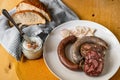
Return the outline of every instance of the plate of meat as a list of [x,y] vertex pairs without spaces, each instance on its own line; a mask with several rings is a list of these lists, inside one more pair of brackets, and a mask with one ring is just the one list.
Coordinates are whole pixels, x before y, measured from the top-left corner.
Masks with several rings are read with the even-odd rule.
[[119,55],[120,49],[120,47],[118,39],[115,36],[112,32],[105,27],[97,23],[91,21],[83,20],[74,20],[62,24],[56,27],[48,36],[45,41],[43,49],[43,57],[46,64],[48,68],[54,75],[60,79],[65,80],[79,80],[77,79],[84,80],[107,80],[111,78],[117,71],[119,69],[120,53]]

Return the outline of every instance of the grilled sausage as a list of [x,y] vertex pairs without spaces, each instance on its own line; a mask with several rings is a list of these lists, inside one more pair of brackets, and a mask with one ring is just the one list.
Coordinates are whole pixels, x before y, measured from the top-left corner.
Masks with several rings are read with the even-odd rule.
[[87,43],[92,43],[100,45],[103,47],[104,47],[105,50],[108,49],[108,45],[105,41],[100,38],[93,36],[86,36],[82,38],[77,40],[73,45],[71,49],[72,49],[72,57],[74,61],[74,63],[79,63],[81,61],[82,55],[80,55],[80,48],[82,44]]
[[80,66],[78,65],[80,64],[75,64],[69,60],[66,56],[65,51],[66,46],[71,43],[73,43],[78,39],[74,36],[69,36],[65,38],[59,43],[57,50],[58,54],[58,56],[62,64],[68,68],[72,70],[82,70]]

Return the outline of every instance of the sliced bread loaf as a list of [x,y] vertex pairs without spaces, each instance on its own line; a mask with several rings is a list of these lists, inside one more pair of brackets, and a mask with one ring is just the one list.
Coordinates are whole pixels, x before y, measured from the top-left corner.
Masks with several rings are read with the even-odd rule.
[[16,23],[19,24],[21,23],[23,25],[27,25],[40,24],[45,24],[46,22],[45,18],[38,12],[29,10],[22,10],[24,11],[19,11],[13,14],[12,16]]
[[18,11],[16,12],[23,10],[34,10],[39,12],[49,21],[51,21],[51,18],[47,8],[43,3],[38,0],[25,0],[21,2],[17,5],[16,9]]

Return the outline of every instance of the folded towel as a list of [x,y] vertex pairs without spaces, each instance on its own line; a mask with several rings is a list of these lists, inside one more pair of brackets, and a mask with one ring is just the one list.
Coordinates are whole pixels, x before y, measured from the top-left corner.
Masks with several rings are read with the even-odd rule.
[[[72,20],[79,19],[74,12],[73,12],[67,7],[63,4],[61,0],[39,0],[42,2],[46,5],[48,6],[48,10],[49,10],[52,17],[52,21],[47,23],[44,25],[32,25],[23,29],[24,32],[30,36],[32,35],[36,35],[41,34],[39,33],[43,30],[47,32],[49,32],[52,27],[52,29],[54,28],[60,24],[65,22],[68,21]],[[18,60],[20,60],[22,52],[21,54],[21,45],[20,36],[18,30],[14,27],[10,28],[8,24],[7,25],[7,20],[2,14],[0,17],[0,44],[14,57]],[[14,8],[13,10],[9,11],[10,14],[14,13],[16,9]]]

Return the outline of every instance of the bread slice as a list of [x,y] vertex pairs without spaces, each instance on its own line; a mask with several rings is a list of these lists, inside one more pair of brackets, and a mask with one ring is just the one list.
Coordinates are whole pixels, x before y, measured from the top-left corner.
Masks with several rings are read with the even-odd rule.
[[19,24],[21,23],[23,25],[27,25],[40,24],[45,24],[46,22],[45,18],[38,12],[29,10],[22,10],[24,11],[19,11],[13,14],[12,16],[16,23]]
[[17,5],[16,9],[17,11],[26,10],[34,10],[39,12],[49,21],[51,21],[51,18],[49,12],[47,8],[43,3],[38,0],[25,0],[21,2]]

